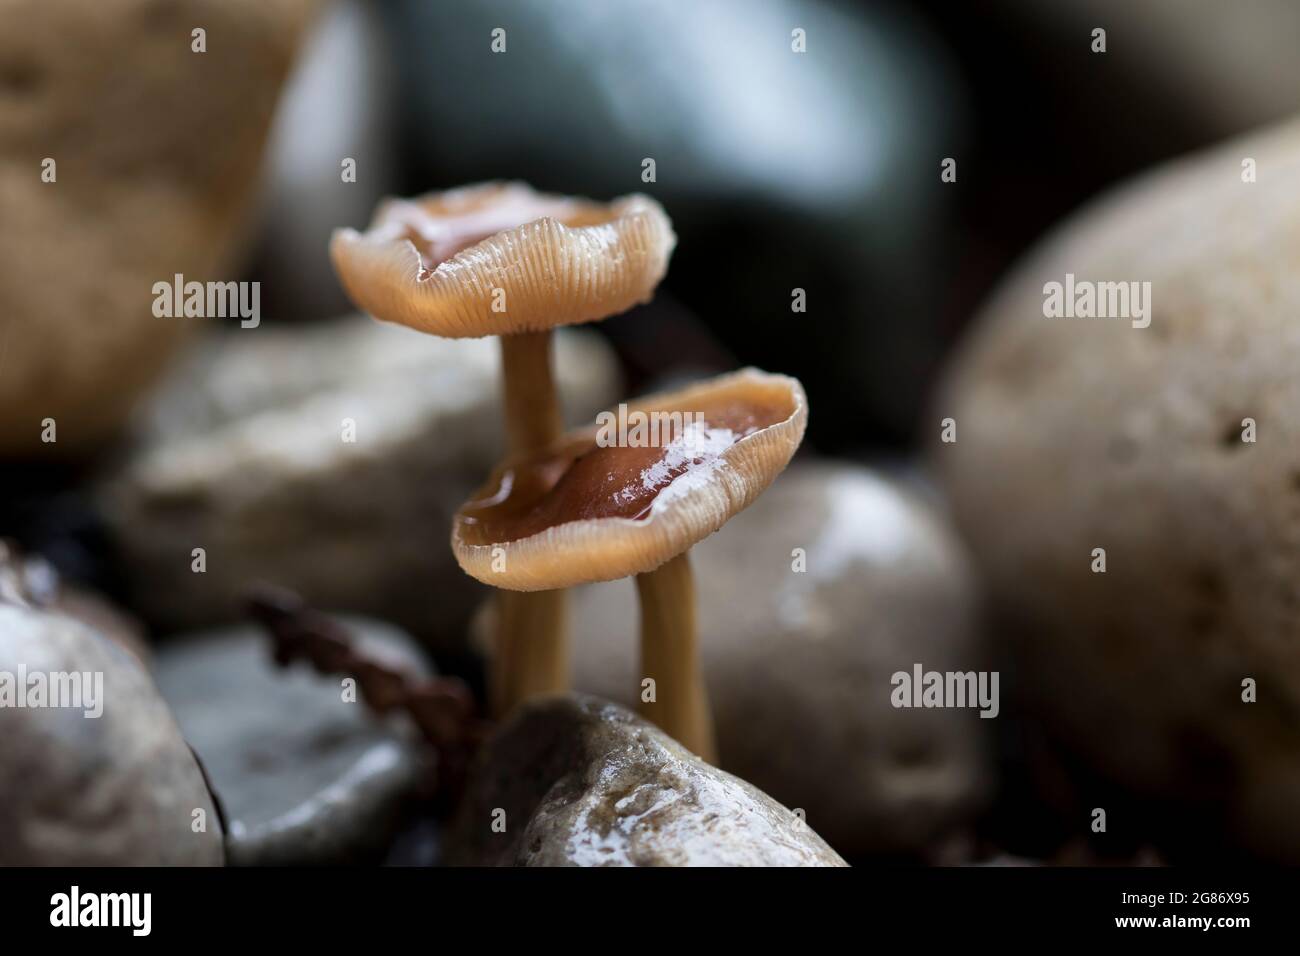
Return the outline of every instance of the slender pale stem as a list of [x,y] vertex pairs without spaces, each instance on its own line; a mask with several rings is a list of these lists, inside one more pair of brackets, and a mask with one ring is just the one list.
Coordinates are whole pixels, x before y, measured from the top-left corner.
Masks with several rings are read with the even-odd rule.
[[[567,691],[569,684],[568,641],[566,623],[567,598],[564,591],[534,592],[501,591],[498,595],[497,629],[491,669],[491,697],[494,714],[501,718],[528,698]],[[548,446],[562,434],[562,419],[553,378],[551,354],[552,336],[550,331],[501,336],[504,408],[509,455],[527,454]]]
[[509,454],[529,454],[546,447],[560,437],[562,430],[562,419],[552,371],[552,331],[500,336],[504,395],[504,408]]
[[493,711],[499,717],[504,717],[520,704],[532,698],[567,691],[569,684],[569,670],[567,628],[567,592],[562,590],[527,592],[500,590],[497,595],[497,628],[490,672],[490,692]]
[[654,702],[646,701],[646,689],[641,687],[640,712],[688,749],[709,762],[717,762],[712,718],[698,654],[695,594],[693,576],[687,551],[657,569],[637,576],[636,580],[640,599],[642,676],[654,680]]

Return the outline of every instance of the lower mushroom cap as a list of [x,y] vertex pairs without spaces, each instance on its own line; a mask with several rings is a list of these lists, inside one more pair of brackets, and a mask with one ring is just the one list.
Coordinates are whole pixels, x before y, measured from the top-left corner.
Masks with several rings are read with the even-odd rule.
[[665,211],[645,195],[631,195],[606,203],[537,193],[522,183],[488,183],[406,200],[391,200],[380,205],[370,227],[364,234],[351,229],[336,230],[330,246],[333,264],[351,300],[374,317],[445,337],[477,337],[544,330],[608,317],[648,300],[665,273],[676,239]]
[[[546,590],[649,572],[722,526],[730,517],[747,507],[785,467],[802,440],[807,418],[807,400],[798,380],[749,369],[668,394],[652,396],[619,408],[619,419],[631,426],[621,442],[608,443],[610,419],[568,435],[543,453],[506,460],[456,515],[451,544],[462,569],[482,582],[511,590]],[[663,426],[658,436],[649,425],[640,434],[649,444],[637,442],[636,426],[656,421]]]

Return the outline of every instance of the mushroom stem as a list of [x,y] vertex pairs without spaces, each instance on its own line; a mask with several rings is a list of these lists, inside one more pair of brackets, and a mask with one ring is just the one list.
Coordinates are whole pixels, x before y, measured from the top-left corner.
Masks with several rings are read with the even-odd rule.
[[[563,590],[536,592],[502,591],[498,593],[497,629],[493,651],[490,694],[494,715],[503,717],[528,698],[567,691],[569,684],[568,640],[566,630],[566,594]],[[551,358],[553,332],[547,331],[500,336],[504,390],[504,408],[509,454],[527,454],[548,446],[562,434],[562,418],[553,378]]]
[[712,719],[698,655],[695,593],[693,576],[687,552],[683,552],[655,570],[636,575],[641,611],[641,655],[643,676],[654,680],[654,701],[645,701],[645,687],[641,689],[640,713],[705,761],[717,762]]
[[563,590],[528,592],[501,590],[497,596],[497,627],[490,676],[491,705],[495,716],[502,718],[523,702],[534,697],[563,693],[569,686],[567,627],[567,592]]
[[504,407],[509,454],[528,454],[547,447],[561,435],[562,420],[552,372],[552,331],[546,331],[500,336],[504,387]]

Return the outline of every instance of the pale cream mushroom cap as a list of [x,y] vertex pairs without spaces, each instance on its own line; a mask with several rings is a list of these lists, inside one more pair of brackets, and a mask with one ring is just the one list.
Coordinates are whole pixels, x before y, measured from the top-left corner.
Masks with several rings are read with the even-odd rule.
[[368,230],[336,229],[329,246],[335,270],[353,303],[376,318],[452,339],[533,332],[605,318],[649,300],[665,272],[676,238],[664,209],[647,195],[633,194],[607,203],[538,193],[522,182],[491,182],[404,200],[387,200],[380,205]]
[[[803,439],[808,413],[806,396],[798,379],[746,369],[672,392],[627,403],[627,412],[688,410],[705,400],[752,399],[782,410],[778,419],[735,441],[715,455],[707,453],[656,493],[645,518],[603,517],[565,521],[515,540],[475,542],[468,512],[478,503],[493,501],[507,488],[514,468],[539,456],[508,459],[458,512],[453,523],[451,546],[463,570],[478,580],[499,588],[524,591],[559,589],[597,581],[612,580],[652,571],[720,528],[728,519],[751,504],[785,468]],[[561,455],[593,447],[599,426],[590,426],[563,437],[550,451]]]

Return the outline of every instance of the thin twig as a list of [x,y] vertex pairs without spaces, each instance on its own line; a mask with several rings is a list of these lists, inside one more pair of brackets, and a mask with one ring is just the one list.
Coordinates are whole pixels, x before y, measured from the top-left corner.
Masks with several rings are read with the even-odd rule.
[[298,595],[284,589],[264,587],[256,589],[247,600],[249,614],[266,628],[273,640],[273,657],[282,668],[303,659],[322,675],[346,675],[355,679],[365,705],[378,716],[404,711],[437,754],[438,779],[435,798],[438,805],[453,806],[462,789],[468,765],[489,730],[470,690],[459,677],[417,677],[395,669],[358,651],[349,630],[332,618],[307,605]]

